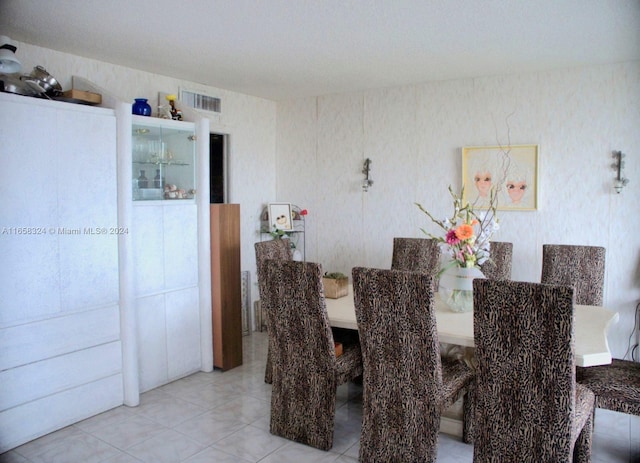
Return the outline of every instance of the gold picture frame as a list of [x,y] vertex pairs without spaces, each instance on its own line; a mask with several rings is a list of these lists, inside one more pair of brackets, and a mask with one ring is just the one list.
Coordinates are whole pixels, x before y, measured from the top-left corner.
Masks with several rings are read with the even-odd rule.
[[471,204],[477,209],[488,209],[492,188],[493,188],[498,210],[534,211],[538,209],[539,145],[530,145],[492,146],[474,146],[462,148],[462,183],[464,187],[463,201]]

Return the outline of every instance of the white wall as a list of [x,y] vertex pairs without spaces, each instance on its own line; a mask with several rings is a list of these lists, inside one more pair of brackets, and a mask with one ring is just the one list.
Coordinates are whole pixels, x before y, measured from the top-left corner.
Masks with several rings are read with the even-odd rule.
[[[412,203],[421,202],[439,216],[451,213],[446,186],[460,187],[462,146],[504,143],[541,145],[540,203],[538,212],[502,212],[502,229],[495,239],[514,242],[514,279],[539,281],[543,243],[568,243],[602,245],[608,248],[605,305],[620,312],[620,322],[612,327],[609,338],[614,355],[623,355],[633,323],[634,308],[640,298],[640,218],[637,213],[640,187],[640,165],[636,148],[640,143],[640,62],[625,63],[539,73],[438,82],[348,94],[275,102],[19,43],[19,56],[26,72],[40,63],[68,89],[73,75],[82,76],[128,101],[147,96],[152,104],[158,92],[177,92],[181,85],[222,98],[223,115],[211,121],[212,130],[231,133],[230,202],[241,203],[242,270],[250,270],[255,284],[254,242],[259,240],[259,213],[268,201],[287,201],[308,209],[306,241],[308,260],[321,261],[327,270],[349,272],[354,265],[389,267],[391,260],[391,244],[393,236],[421,236],[420,227],[437,232]],[[625,175],[632,180],[620,196],[612,192],[611,150],[627,152]],[[360,189],[362,161],[371,157],[374,185],[367,194]],[[253,284],[253,299],[257,299],[257,287]]]
[[148,98],[152,108],[157,106],[158,92],[177,94],[181,87],[222,98],[222,115],[211,117],[211,132],[230,134],[229,185],[229,202],[241,204],[241,270],[250,270],[252,279],[253,300],[258,299],[255,272],[255,254],[253,243],[260,240],[259,229],[259,215],[264,205],[277,199],[275,195],[276,102],[186,81],[129,68],[22,43],[17,43],[19,58],[23,65],[23,73],[29,73],[34,66],[41,65],[60,82],[64,90],[71,89],[73,75],[83,77],[125,101],[133,102],[133,98]]
[[[502,144],[540,144],[539,210],[534,212],[500,212],[501,229],[494,239],[514,242],[514,280],[540,281],[543,243],[602,245],[607,248],[605,306],[620,312],[620,321],[610,329],[610,346],[615,356],[623,356],[633,325],[634,308],[640,298],[640,210],[638,203],[640,186],[640,61],[551,72],[425,83],[418,85],[280,102],[277,113],[277,197],[307,209],[307,260],[322,262],[325,270],[349,273],[354,265],[390,267],[393,236],[423,237],[420,227],[439,232],[413,204],[418,201],[441,218],[452,213],[447,186],[461,187],[461,147]],[[620,150],[627,154],[624,175],[632,180],[619,196],[613,190],[612,150]],[[373,186],[366,194],[361,191],[363,159],[371,157]]]

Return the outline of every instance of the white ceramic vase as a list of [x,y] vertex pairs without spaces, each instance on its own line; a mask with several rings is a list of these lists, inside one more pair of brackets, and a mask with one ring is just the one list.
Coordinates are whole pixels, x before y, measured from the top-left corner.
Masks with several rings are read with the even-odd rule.
[[484,276],[479,268],[475,267],[471,268],[452,266],[443,272],[440,278],[438,292],[442,301],[454,312],[469,312],[473,310],[473,280],[477,278],[484,278]]

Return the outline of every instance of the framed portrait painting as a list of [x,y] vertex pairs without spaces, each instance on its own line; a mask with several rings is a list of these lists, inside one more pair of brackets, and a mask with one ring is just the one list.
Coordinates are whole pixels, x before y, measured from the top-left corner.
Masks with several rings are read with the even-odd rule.
[[463,200],[470,203],[477,209],[488,209],[492,187],[497,201],[497,210],[511,210],[532,211],[538,209],[538,165],[539,145],[513,145],[511,146],[466,147],[462,148],[462,171],[464,191]]
[[291,208],[291,203],[269,203],[269,221],[271,230],[277,229],[286,231],[293,230],[293,226]]

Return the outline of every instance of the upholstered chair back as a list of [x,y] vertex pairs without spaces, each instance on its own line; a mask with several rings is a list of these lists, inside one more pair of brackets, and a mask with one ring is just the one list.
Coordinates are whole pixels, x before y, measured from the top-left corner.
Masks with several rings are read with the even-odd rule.
[[[263,266],[267,259],[282,260],[292,261],[293,255],[292,250],[288,239],[277,239],[268,241],[258,242],[254,244],[256,256],[256,264],[258,285],[259,293],[261,298],[264,291],[265,283]],[[265,370],[265,383],[272,384],[272,379],[271,341],[269,340]],[[260,309],[264,320],[265,314],[261,299],[260,304]]]
[[443,407],[458,399],[464,392],[464,387],[470,382],[472,374],[461,362],[444,374],[440,356],[434,309],[434,280],[432,276],[417,272],[357,267],[353,269],[354,299],[363,360],[363,420],[360,444],[360,462],[405,461],[435,462],[440,418]]
[[254,245],[256,257],[256,263],[257,277],[259,288],[259,293],[261,294],[264,283],[263,272],[262,268],[264,261],[268,259],[283,260],[292,260],[292,252],[289,241],[286,239],[277,239],[275,240],[256,242]]
[[481,270],[486,278],[492,280],[510,280],[512,271],[512,259],[513,245],[509,242],[504,242],[492,241],[490,244],[490,259],[481,266]]
[[268,320],[273,370],[270,431],[276,435],[327,451],[333,445],[336,393],[336,386],[352,379],[362,374],[362,364],[359,346],[344,351],[340,357],[336,357],[335,346],[325,304],[321,266],[315,263],[278,260],[266,260],[264,266],[265,291],[262,296]]
[[474,284],[474,332],[477,365],[476,390],[476,408],[474,425],[474,462],[571,461],[576,439],[581,435],[574,461],[583,461],[590,452],[592,415],[594,400],[593,393],[579,386],[576,393],[573,329],[573,303],[574,289],[569,286],[544,285],[536,283],[475,279]]
[[543,258],[541,282],[549,284],[570,285],[575,288],[575,303],[583,305],[594,305],[601,306],[603,302],[605,267],[605,248],[596,246],[566,245],[560,245],[544,244],[543,249]]
[[437,240],[424,238],[407,238],[395,237],[393,241],[393,251],[391,268],[395,270],[405,270],[422,272],[432,276],[436,275],[440,269],[440,257],[441,251]]

